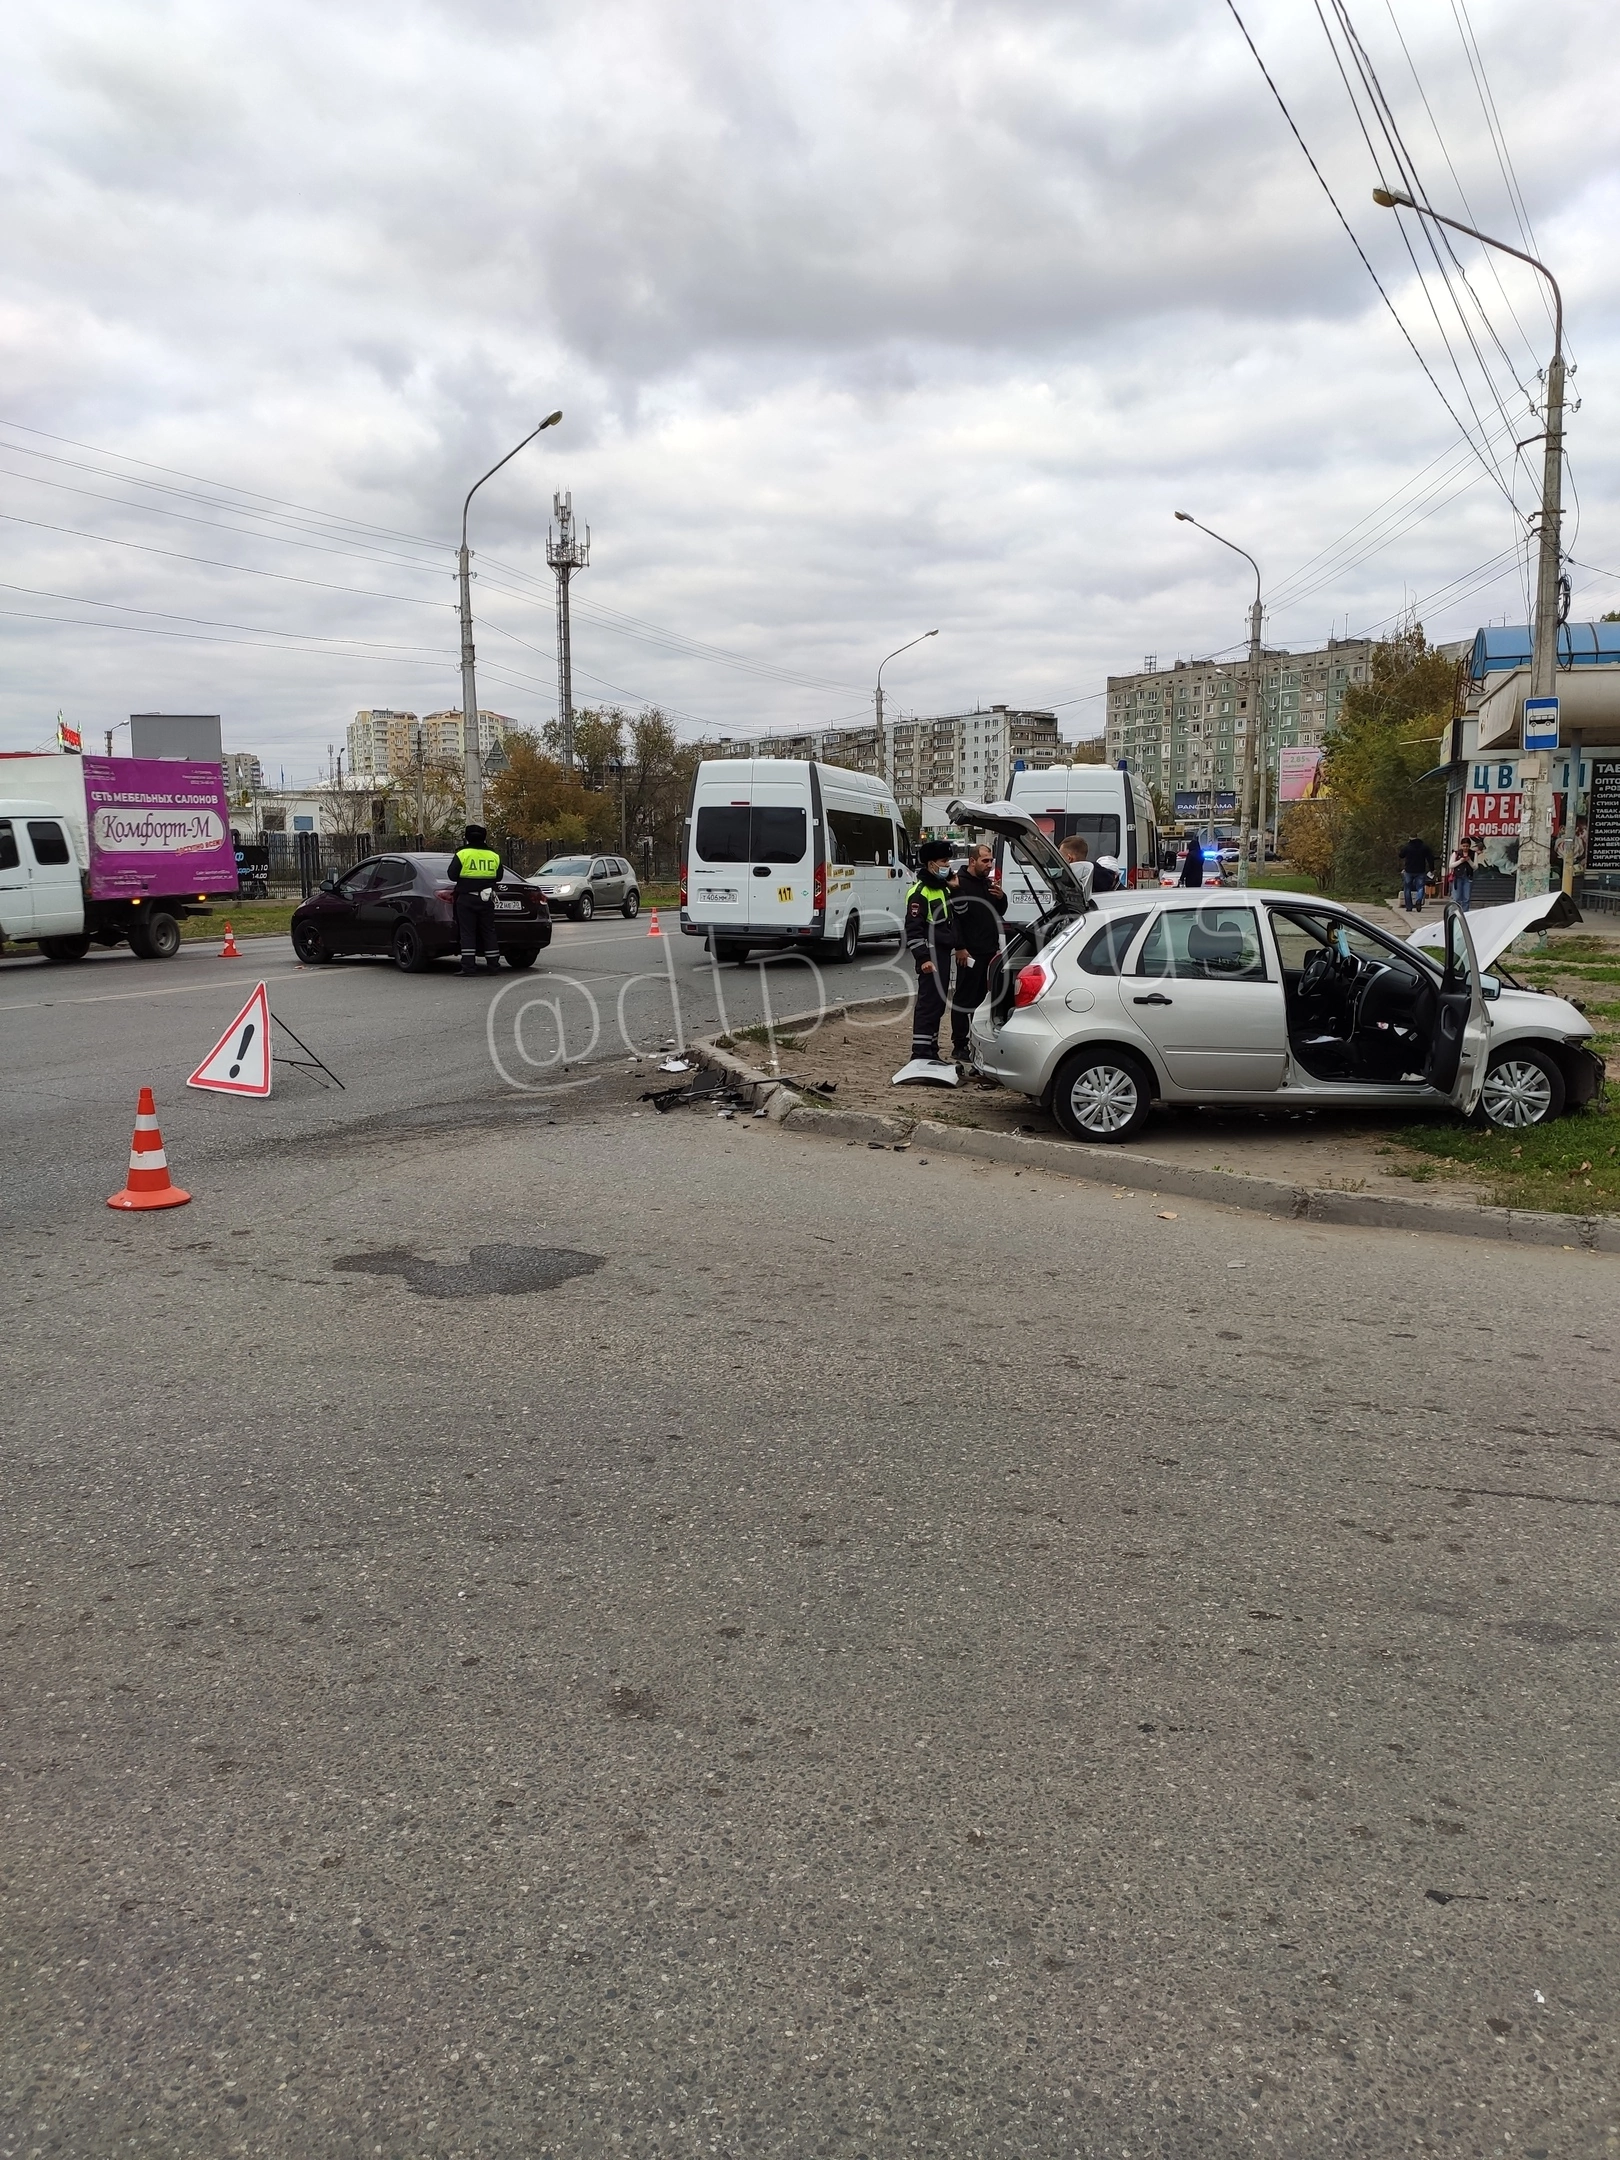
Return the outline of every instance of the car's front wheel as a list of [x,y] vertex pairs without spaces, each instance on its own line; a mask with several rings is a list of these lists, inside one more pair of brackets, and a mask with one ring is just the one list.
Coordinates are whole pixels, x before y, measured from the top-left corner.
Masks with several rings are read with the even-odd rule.
[[423,972],[430,966],[432,957],[418,924],[406,919],[396,926],[391,945],[392,957],[396,966],[403,972]]
[[307,965],[328,964],[334,957],[319,929],[313,922],[306,921],[293,924],[291,937],[297,959]]
[[1052,1112],[1063,1130],[1076,1140],[1117,1144],[1135,1137],[1147,1120],[1154,1091],[1152,1077],[1142,1062],[1128,1052],[1108,1048],[1076,1050],[1060,1067],[1054,1082]]
[[1488,1068],[1476,1117],[1479,1122],[1502,1129],[1519,1130],[1544,1124],[1558,1117],[1564,1109],[1566,1092],[1563,1074],[1551,1055],[1531,1045],[1506,1047],[1493,1058]]
[[595,911],[594,897],[588,892],[576,902],[570,911],[574,920],[583,922],[591,920]]
[[638,889],[632,888],[627,895],[622,905],[622,913],[626,920],[635,919],[639,913],[641,903]]

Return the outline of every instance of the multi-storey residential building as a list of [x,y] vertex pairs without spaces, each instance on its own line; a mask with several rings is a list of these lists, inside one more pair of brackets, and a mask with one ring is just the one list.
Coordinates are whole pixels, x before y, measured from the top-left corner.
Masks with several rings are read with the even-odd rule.
[[[421,755],[430,762],[461,765],[465,756],[464,714],[459,708],[426,715],[420,723]],[[504,744],[507,731],[516,724],[507,717],[489,709],[478,708],[480,757],[486,757],[497,743]]]
[[222,761],[222,776],[227,795],[233,802],[240,796],[261,791],[264,785],[263,769],[260,758],[250,753],[224,753]]
[[[1134,675],[1109,676],[1105,742],[1108,761],[1124,763],[1153,789],[1168,812],[1178,792],[1208,799],[1239,795],[1250,718],[1247,656],[1239,659],[1178,661],[1163,670],[1151,662]],[[1267,800],[1274,803],[1278,749],[1320,746],[1336,720],[1346,688],[1367,678],[1373,644],[1372,639],[1330,639],[1324,647],[1296,653],[1271,648],[1263,652],[1260,741],[1267,775]]]
[[950,715],[904,719],[877,726],[722,739],[704,747],[706,755],[814,759],[887,778],[900,804],[920,807],[925,797],[995,800],[1005,796],[1017,764],[1040,769],[1060,761],[1063,747],[1054,713],[996,705]]
[[347,730],[348,769],[351,775],[382,780],[399,771],[411,761],[419,724],[415,713],[383,709],[369,709],[358,712]]
[[[460,709],[436,712],[419,718],[415,713],[378,709],[359,712],[347,732],[349,773],[378,780],[398,777],[419,758],[431,763],[460,765],[464,759],[464,717]],[[497,742],[502,742],[513,723],[505,716],[481,707],[479,713],[480,754],[485,757]]]

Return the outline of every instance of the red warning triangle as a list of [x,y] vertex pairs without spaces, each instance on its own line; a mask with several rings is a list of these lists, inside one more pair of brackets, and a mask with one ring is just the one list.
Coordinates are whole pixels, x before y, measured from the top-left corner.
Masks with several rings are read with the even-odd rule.
[[266,986],[262,980],[223,1036],[187,1082],[190,1087],[265,1098],[271,1093],[272,1063],[269,1041],[270,1022]]

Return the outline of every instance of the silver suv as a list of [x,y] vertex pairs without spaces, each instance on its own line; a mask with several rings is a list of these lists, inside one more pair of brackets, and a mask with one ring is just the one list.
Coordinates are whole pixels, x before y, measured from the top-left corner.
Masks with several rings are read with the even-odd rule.
[[641,905],[639,882],[630,864],[619,855],[579,855],[557,856],[546,863],[528,882],[537,887],[554,910],[566,912],[575,921],[589,920],[600,909],[617,908],[626,919],[634,919]]

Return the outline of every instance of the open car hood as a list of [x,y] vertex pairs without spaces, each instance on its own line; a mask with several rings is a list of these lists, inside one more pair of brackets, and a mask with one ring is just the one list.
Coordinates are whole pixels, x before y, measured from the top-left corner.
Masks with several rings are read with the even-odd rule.
[[[1470,911],[1467,918],[1479,967],[1488,970],[1516,937],[1531,929],[1566,927],[1584,920],[1573,899],[1559,890],[1542,895]],[[1419,948],[1444,948],[1444,913],[1411,932],[1406,943]]]
[[988,830],[1007,840],[1053,891],[1057,913],[1081,917],[1093,906],[1091,892],[1092,864],[1071,865],[1033,819],[1009,804],[983,804],[954,799],[946,807],[951,823],[974,829]]

